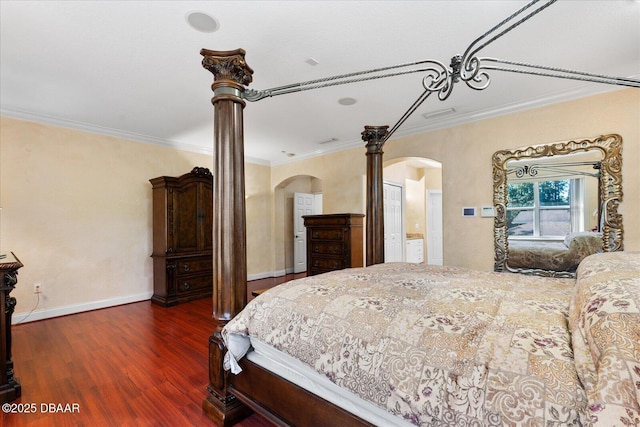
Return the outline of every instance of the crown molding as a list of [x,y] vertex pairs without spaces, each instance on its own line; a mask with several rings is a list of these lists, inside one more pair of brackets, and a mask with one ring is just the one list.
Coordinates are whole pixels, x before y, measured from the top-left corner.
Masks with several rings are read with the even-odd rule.
[[[571,90],[558,92],[539,97],[532,98],[483,110],[465,113],[461,112],[454,115],[428,120],[424,124],[408,127],[401,127],[394,135],[392,140],[404,137],[448,128],[537,108],[622,89],[615,86],[587,84]],[[213,155],[213,147],[209,148],[174,141],[80,122],[43,115],[5,107],[0,107],[0,115],[14,118],[120,138],[134,141],[154,144],[184,151]],[[350,140],[334,144],[303,154],[298,154],[294,157],[276,161],[272,161],[246,156],[244,162],[268,166],[275,166],[282,165],[364,146],[363,140],[355,138]]]
[[186,151],[212,155],[212,148],[210,149],[194,145],[186,144],[142,134],[124,131],[112,128],[104,127],[71,120],[64,119],[5,107],[0,107],[0,115],[23,120],[49,125],[83,131],[96,134],[110,136],[122,139],[153,144]]
[[[461,112],[454,115],[428,120],[424,124],[407,127],[400,127],[394,134],[390,141],[400,138],[454,127],[470,123],[512,114],[523,111],[544,107],[613,91],[627,89],[619,86],[586,84],[571,90],[555,92],[544,96],[532,98],[491,108],[465,113]],[[352,139],[339,144],[332,144],[330,148],[299,155],[293,158],[271,163],[272,166],[280,165],[324,155],[353,148],[362,147],[364,152],[364,142],[360,139]]]

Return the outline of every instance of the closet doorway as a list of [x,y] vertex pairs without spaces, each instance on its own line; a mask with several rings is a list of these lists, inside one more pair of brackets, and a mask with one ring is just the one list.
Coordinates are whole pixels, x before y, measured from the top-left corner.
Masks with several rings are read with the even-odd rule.
[[[405,261],[435,264],[443,263],[442,248],[442,164],[436,160],[420,157],[401,157],[385,161],[383,170],[384,182],[383,188],[385,240],[385,262]],[[428,222],[429,218],[437,224],[439,219],[440,226],[435,225],[431,228]],[[429,200],[429,193],[433,193],[433,199]],[[436,243],[429,245],[429,239]],[[412,256],[406,257],[410,252]]]
[[274,187],[274,194],[273,249],[273,270],[271,274],[275,277],[296,272],[306,272],[306,247],[301,243],[297,241],[296,236],[306,235],[306,230],[301,216],[308,214],[304,210],[298,214],[296,194],[307,194],[313,197],[313,206],[311,214],[321,214],[323,209],[322,196],[322,180],[316,177],[308,175],[295,175],[285,179]]
[[403,186],[392,183],[383,183],[384,219],[385,262],[400,262],[404,260],[404,219]]
[[293,273],[299,273],[307,271],[307,235],[303,217],[306,215],[314,215],[322,213],[322,194],[301,193],[297,192],[294,195],[293,207],[294,255],[294,260]]

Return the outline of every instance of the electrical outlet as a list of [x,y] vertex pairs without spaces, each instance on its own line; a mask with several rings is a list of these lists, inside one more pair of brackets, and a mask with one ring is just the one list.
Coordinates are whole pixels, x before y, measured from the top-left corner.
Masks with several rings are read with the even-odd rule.
[[42,284],[40,283],[35,283],[34,286],[34,293],[37,294],[42,293]]

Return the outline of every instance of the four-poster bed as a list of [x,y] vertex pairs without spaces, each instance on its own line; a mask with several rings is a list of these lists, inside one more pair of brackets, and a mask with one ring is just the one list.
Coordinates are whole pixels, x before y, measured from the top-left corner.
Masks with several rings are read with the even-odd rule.
[[[325,367],[324,376],[338,382],[350,382],[331,369],[335,361],[360,352],[376,359],[366,346],[383,345],[374,339],[390,337],[382,333],[370,333],[371,342],[359,336],[379,321],[367,316],[367,309],[384,312],[390,301],[408,292],[391,310],[396,315],[414,300],[423,309],[434,295],[442,294],[420,320],[418,312],[407,312],[405,320],[392,315],[381,328],[389,331],[421,325],[422,335],[405,339],[421,341],[424,346],[405,359],[381,353],[371,377],[380,379],[379,388],[349,387],[355,394],[386,397],[378,406],[384,414],[392,413],[399,425],[466,422],[499,425],[518,422],[549,423],[555,425],[601,423],[640,418],[640,404],[634,394],[635,381],[640,381],[636,326],[640,320],[640,311],[633,301],[640,301],[640,257],[630,254],[592,259],[579,270],[577,279],[557,279],[477,272],[443,267],[435,270],[402,264],[380,265],[384,260],[382,198],[382,147],[396,128],[432,93],[445,100],[460,79],[478,91],[488,86],[487,70],[498,70],[640,87],[638,80],[614,78],[475,56],[478,50],[554,2],[550,1],[508,29],[501,29],[505,21],[474,42],[464,54],[453,58],[450,69],[436,61],[422,61],[401,66],[421,64],[427,67],[405,72],[425,72],[425,91],[391,130],[386,126],[366,126],[362,134],[367,150],[366,268],[328,273],[285,284],[256,298],[247,309],[246,235],[244,195],[243,112],[245,102],[294,91],[323,87],[318,81],[261,91],[247,90],[253,72],[245,61],[243,49],[225,52],[202,49],[203,66],[213,74],[214,137],[214,317],[218,325],[209,341],[209,393],[203,403],[203,411],[220,426],[234,425],[253,410],[279,425],[320,426],[382,424],[384,418],[369,417],[374,410],[368,405],[362,412],[337,405],[343,398],[319,397],[291,380],[300,374],[275,373],[257,362],[263,353],[242,357],[247,350],[273,346],[289,354],[302,351],[311,343],[298,341],[306,327],[346,337],[357,336],[365,347],[343,347],[349,342],[327,339],[343,346],[337,349],[317,348],[309,363]],[[366,322],[355,326],[357,333],[343,325],[331,327],[322,322],[329,316],[321,309],[317,318],[301,314],[299,305],[284,305],[307,296],[307,309],[313,305],[308,298],[338,312],[348,307]],[[418,370],[405,369],[407,375],[419,373],[420,386],[433,379],[433,388],[409,388],[413,380],[387,381],[390,370],[376,369],[383,365],[419,363],[433,363]],[[598,319],[617,321],[624,326],[610,332],[626,344],[614,350],[598,339]],[[300,324],[286,323],[287,316],[277,317],[283,308],[294,317],[307,319]],[[335,293],[337,288],[356,289],[356,285],[364,286],[359,295]],[[327,78],[327,85],[351,83],[355,74],[343,76],[343,83]],[[393,293],[373,286],[384,276]],[[242,347],[231,355],[227,348],[232,341]],[[628,373],[621,379],[614,374],[623,365]],[[344,307],[331,306],[331,301],[348,299]],[[357,365],[341,365],[346,370],[361,372]],[[292,348],[276,341],[288,341]],[[601,301],[614,301],[613,307]]]
[[[255,299],[246,309],[246,262],[242,136],[242,88],[238,81],[251,82],[251,70],[244,61],[244,51],[220,52],[203,50],[204,66],[215,75],[214,96],[216,131],[216,175],[214,182],[218,223],[213,229],[216,248],[214,276],[214,318],[219,324],[209,341],[209,392],[202,409],[219,425],[233,425],[254,410],[279,425],[391,425],[389,421],[371,417],[375,411],[369,406],[362,411],[345,409],[293,382],[288,373],[274,373],[260,364],[260,350],[242,357],[249,348],[265,350],[260,341],[269,339],[269,331],[288,342],[292,337],[275,327],[292,328],[294,337],[304,337],[303,326],[289,323],[287,316],[280,316],[284,303],[302,298],[331,308],[331,301],[347,299],[348,303],[332,310],[358,309],[365,322],[354,327],[364,332],[378,321],[362,313],[363,307],[383,308],[404,292],[411,292],[390,312],[403,313],[399,306],[416,303],[426,317],[418,319],[420,311],[388,319],[382,330],[422,327],[423,353],[404,359],[393,356],[379,366],[421,362],[434,364],[412,372],[420,373],[420,385],[430,378],[434,382],[420,392],[389,381],[389,371],[374,371],[373,377],[382,380],[373,391],[364,388],[364,394],[388,396],[393,405],[382,408],[396,415],[398,425],[409,422],[426,424],[462,420],[500,425],[519,421],[585,424],[592,418],[604,424],[627,417],[640,417],[640,404],[633,398],[634,383],[640,380],[636,325],[640,323],[640,285],[640,259],[637,254],[620,253],[622,258],[589,261],[582,268],[577,281],[443,268],[433,270],[404,264],[381,264],[383,249],[367,245],[367,268],[344,270],[290,282]],[[369,198],[375,198],[381,177],[381,146],[387,127],[366,127],[362,134],[367,147]],[[346,337],[354,336],[343,325],[329,327],[318,318],[306,317],[289,307],[293,317],[305,317],[305,325]],[[383,218],[377,204],[371,203],[372,214],[368,215],[367,240],[382,241],[374,234]],[[361,351],[357,347],[315,350],[311,353],[339,359]],[[255,341],[242,341],[233,356],[226,350],[231,341],[256,333]],[[621,327],[602,331],[598,319],[621,323]],[[441,404],[452,396],[459,401],[460,413]],[[355,289],[360,297],[335,293],[336,288]],[[615,337],[627,345],[613,350],[606,345]],[[306,349],[312,342],[290,341],[294,349]],[[524,375],[514,378],[515,373],[499,370],[504,365]],[[374,282],[380,282],[390,293],[373,287]],[[622,365],[629,375],[615,377]],[[370,337],[389,338],[388,334],[373,333]],[[364,343],[364,359],[372,356]],[[331,371],[323,375],[334,379],[338,373]],[[604,333],[611,337],[603,341],[597,337]],[[426,412],[411,405],[414,399]],[[438,405],[428,400],[436,393]],[[532,408],[523,408],[523,402],[531,402]],[[532,376],[523,374],[532,370],[539,373]],[[227,369],[242,370],[237,376]],[[361,369],[346,365],[345,371]],[[504,332],[509,338],[495,338]],[[546,390],[544,396],[532,390]],[[389,383],[389,391],[379,388]],[[530,327],[542,323],[540,330]],[[382,345],[371,340],[372,347]],[[566,319],[571,319],[571,333]],[[400,389],[405,395],[393,394]],[[256,334],[261,329],[268,334]]]

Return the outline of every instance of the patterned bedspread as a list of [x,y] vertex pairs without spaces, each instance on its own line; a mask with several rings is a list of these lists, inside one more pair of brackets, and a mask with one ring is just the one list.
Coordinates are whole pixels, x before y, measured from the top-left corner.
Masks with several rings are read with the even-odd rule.
[[604,427],[621,426],[640,426],[640,253],[617,252],[600,254],[588,257],[579,265],[575,296],[570,309],[570,322],[577,369],[586,390],[589,402],[589,408],[594,424]]
[[[569,304],[574,294],[575,279],[555,279],[512,274],[474,271],[448,267],[432,267],[416,264],[393,263],[339,271],[297,280],[275,287],[254,300],[224,328],[223,335],[228,344],[239,337],[251,335],[307,364],[340,386],[417,425],[430,426],[448,425],[483,426],[525,425],[552,426],[585,425],[588,421],[588,403],[575,366],[568,323]],[[244,356],[241,350],[234,353],[236,359]]]

